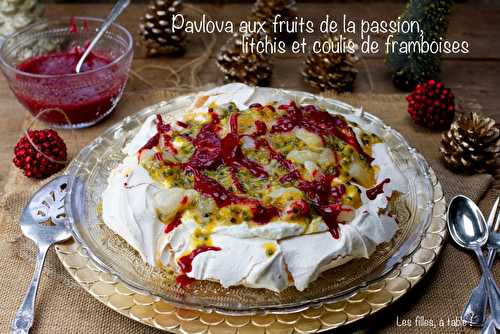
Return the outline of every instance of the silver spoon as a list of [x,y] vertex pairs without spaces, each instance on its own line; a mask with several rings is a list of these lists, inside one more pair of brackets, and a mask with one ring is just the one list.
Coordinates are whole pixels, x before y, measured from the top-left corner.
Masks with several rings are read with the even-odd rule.
[[63,241],[71,237],[71,232],[65,227],[65,217],[64,200],[68,184],[68,180],[67,176],[60,176],[45,185],[34,194],[27,205],[24,209],[20,221],[20,226],[23,234],[37,245],[37,249],[36,266],[32,280],[22,303],[17,312],[11,328],[13,334],[27,334],[32,326],[34,319],[34,312],[36,295],[46,254],[50,247],[55,243]]
[[498,292],[498,288],[489,268],[481,248],[488,241],[489,232],[483,216],[481,212],[474,202],[465,196],[460,195],[453,198],[450,203],[447,214],[447,221],[450,234],[457,245],[463,248],[470,249],[474,251],[478,259],[485,278],[485,284],[493,322],[497,325],[500,323],[500,295]]
[[[462,320],[467,324],[473,326],[482,326],[485,321],[486,308],[487,304],[485,290],[485,278],[481,277],[479,284],[473,289],[468,301],[465,306],[462,315]],[[494,232],[498,230],[500,226],[500,213],[499,213],[495,222],[495,218],[500,201],[500,197],[498,197],[493,206],[488,217],[487,224],[490,232],[488,240],[489,245],[491,239],[494,238]],[[496,249],[488,245],[488,249],[487,261],[490,269],[492,268],[496,255]],[[485,323],[484,327],[486,327]]]
[[100,39],[111,25],[129,4],[131,0],[119,0],[114,6],[111,11],[108,17],[104,21],[95,37],[87,47],[77,64],[75,69],[76,73],[80,73],[81,68],[85,60],[91,51]]

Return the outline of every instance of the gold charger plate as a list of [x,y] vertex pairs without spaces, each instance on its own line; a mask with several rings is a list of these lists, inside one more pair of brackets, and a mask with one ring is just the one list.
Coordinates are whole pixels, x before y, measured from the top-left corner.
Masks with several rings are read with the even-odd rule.
[[358,321],[390,305],[407,293],[412,287],[416,285],[435,262],[443,246],[447,233],[445,218],[446,203],[440,183],[431,168],[432,185],[434,189],[434,202],[432,218],[418,246],[413,253],[381,280],[359,291],[349,298],[338,302],[325,304],[317,308],[307,307],[295,313],[242,316],[233,316],[182,309],[169,304],[160,298],[143,294],[133,290],[108,272],[99,269],[85,253],[78,243],[73,240],[55,247],[57,255],[68,272],[86,291],[110,308],[132,319],[156,328],[174,333],[192,334],[261,333],[275,334],[280,333],[312,333],[321,332]]

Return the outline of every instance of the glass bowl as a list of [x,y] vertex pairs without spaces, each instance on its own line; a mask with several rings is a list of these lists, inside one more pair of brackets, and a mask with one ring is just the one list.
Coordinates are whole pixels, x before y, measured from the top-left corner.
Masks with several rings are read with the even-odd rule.
[[300,292],[292,286],[279,293],[263,289],[253,289],[240,286],[225,288],[216,282],[199,281],[183,289],[175,283],[176,274],[172,271],[162,270],[148,266],[133,249],[104,225],[100,219],[99,210],[109,174],[124,158],[123,147],[137,132],[148,116],[160,113],[165,121],[170,122],[178,118],[195,99],[195,95],[187,95],[154,105],[124,119],[112,127],[86,147],[77,155],[67,170],[70,185],[66,199],[68,221],[74,237],[85,253],[102,269],[111,273],[137,292],[160,297],[166,301],[179,307],[235,315],[269,313],[286,313],[299,311],[309,307],[346,299],[382,279],[399,264],[410,256],[419,244],[431,220],[434,203],[434,193],[429,166],[420,154],[410,147],[403,136],[372,115],[342,102],[302,92],[263,88],[264,96],[283,96],[302,104],[316,104],[330,112],[356,118],[357,123],[380,136],[388,144],[393,160],[410,181],[408,194],[401,195],[391,202],[390,212],[397,218],[399,228],[392,242],[381,244],[369,259],[357,259],[325,272],[305,290]]
[[68,128],[79,128],[91,126],[112,112],[122,95],[127,79],[133,56],[133,40],[131,34],[124,28],[116,23],[112,25],[94,48],[92,53],[93,59],[87,58],[85,64],[98,60],[102,62],[99,66],[80,73],[64,74],[34,74],[36,66],[49,57],[61,56],[62,58],[56,58],[52,65],[61,66],[58,61],[68,54],[80,53],[95,35],[102,23],[102,19],[86,17],[67,18],[37,22],[7,38],[2,44],[0,50],[0,66],[8,82],[10,88],[20,103],[41,120],[55,127]]

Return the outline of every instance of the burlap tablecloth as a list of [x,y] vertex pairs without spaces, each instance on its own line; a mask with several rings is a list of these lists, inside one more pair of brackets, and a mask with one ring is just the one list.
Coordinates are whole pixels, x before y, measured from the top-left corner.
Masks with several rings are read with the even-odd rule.
[[[472,329],[450,326],[434,328],[419,326],[429,322],[416,320],[448,321],[458,317],[470,291],[479,280],[479,269],[471,255],[459,250],[451,243],[447,243],[438,261],[421,283],[406,296],[386,310],[357,324],[343,328],[338,332],[349,333],[354,331],[368,333],[474,333]],[[37,300],[35,324],[32,333],[155,333],[159,331],[126,318],[101,304],[78,286],[65,271],[52,250],[48,256]],[[30,280],[34,265],[34,247],[31,242],[22,237],[18,224],[19,214],[33,191],[46,181],[39,182],[26,179],[17,169],[11,168],[0,205],[0,333],[7,333],[12,319]],[[483,209],[488,209],[499,188],[498,182],[492,186],[493,177],[488,175],[459,176],[446,169],[440,160],[439,147],[440,133],[429,131],[413,125],[406,113],[406,103],[403,95],[354,95],[339,97],[347,102],[359,106],[381,118],[404,135],[410,143],[422,153],[434,169],[443,187],[447,198],[462,193],[481,203]],[[60,131],[68,146],[71,158],[84,146],[110,126],[127,115],[137,111],[141,108],[172,96],[162,90],[146,94],[128,94],[120,104],[118,110],[102,123],[89,129],[74,131]],[[411,321],[412,327],[400,326],[404,319]],[[500,272],[497,264],[496,275]]]

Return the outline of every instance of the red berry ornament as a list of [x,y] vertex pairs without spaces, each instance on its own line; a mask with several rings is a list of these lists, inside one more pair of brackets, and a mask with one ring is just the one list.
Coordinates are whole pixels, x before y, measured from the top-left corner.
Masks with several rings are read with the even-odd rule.
[[449,127],[454,118],[455,109],[454,96],[450,89],[446,88],[442,82],[437,82],[433,79],[417,85],[414,91],[409,95],[406,98],[408,102],[408,112],[415,123],[431,129],[445,129]]
[[55,130],[48,129],[43,130],[28,130],[27,134],[36,148],[31,144],[26,135],[19,140],[14,149],[14,155],[13,162],[18,168],[22,169],[27,177],[38,178],[45,178],[59,171],[64,168],[67,157],[67,148],[65,143]]

